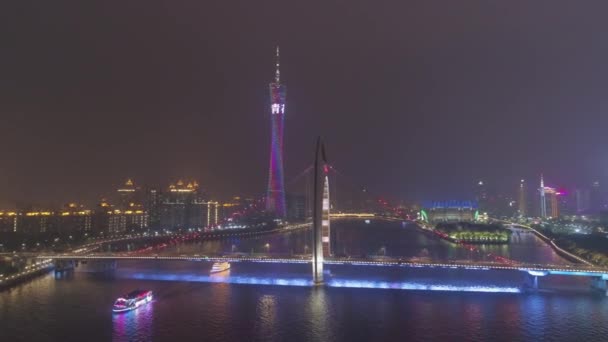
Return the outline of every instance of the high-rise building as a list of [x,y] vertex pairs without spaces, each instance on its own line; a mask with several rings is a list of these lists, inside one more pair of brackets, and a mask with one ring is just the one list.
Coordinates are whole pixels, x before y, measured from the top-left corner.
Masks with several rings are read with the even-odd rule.
[[148,226],[152,229],[160,229],[161,205],[161,194],[159,190],[155,188],[148,188],[145,193],[145,197],[144,208],[148,215]]
[[287,194],[286,203],[287,201],[287,218],[291,220],[302,221],[306,219],[306,196],[299,194]]
[[147,228],[148,220],[147,213],[140,208],[133,210],[120,210],[116,209],[112,211],[107,211],[108,219],[108,231],[112,233],[135,232],[144,230]]
[[526,194],[527,190],[526,186],[525,181],[524,179],[521,179],[518,190],[518,216],[523,217],[527,217],[528,212],[527,207],[527,198]]
[[545,210],[546,217],[555,218],[559,218],[559,203],[558,199],[559,193],[555,188],[545,187],[544,189],[544,193],[546,197],[548,206]]
[[19,217],[17,212],[13,211],[0,211],[0,233],[6,233],[13,232],[13,233],[17,232],[17,229],[19,221]]
[[590,194],[590,204],[591,214],[595,215],[599,215],[599,211],[603,209],[603,201],[602,194],[599,181],[594,181],[592,184]]
[[559,205],[559,211],[560,215],[565,216],[576,215],[576,200],[574,191],[570,192],[563,190],[559,192],[559,199],[558,197]]
[[[181,179],[175,184],[171,184],[167,193],[163,198],[161,214],[161,227],[167,229],[172,229],[195,228],[192,224],[196,222],[202,222],[202,218],[199,218],[200,214],[195,208],[195,204],[198,196],[198,184],[189,183],[186,185]],[[200,227],[196,223],[195,226]]]
[[128,208],[133,207],[134,203],[138,202],[137,193],[136,195],[137,189],[131,179],[127,179],[127,181],[120,187],[117,190],[119,205],[119,209],[123,210]]
[[540,217],[543,218],[547,217],[546,202],[545,193],[545,189],[543,176],[541,173],[540,182],[540,187],[539,192],[540,190]]
[[55,218],[54,213],[49,211],[43,211],[32,210],[18,213],[19,217],[19,223],[17,227],[17,232],[31,235],[35,235],[41,233],[56,232],[56,226],[54,218]]
[[590,191],[586,189],[576,189],[575,193],[576,201],[576,212],[579,214],[587,213],[589,211],[590,207],[591,200]]
[[175,185],[171,184],[168,191],[163,197],[160,215],[160,226],[164,229],[199,229],[215,225],[219,223],[220,205],[218,202],[206,200],[200,190],[197,182],[184,183],[180,179]]
[[478,205],[480,211],[487,211],[489,210],[488,201],[488,194],[487,187],[483,180],[479,180],[476,185],[475,190],[475,199]]
[[75,203],[67,203],[62,209],[60,213],[58,213],[58,229],[59,233],[91,233],[93,230],[93,211],[85,208],[84,205]]
[[270,90],[271,108],[271,133],[270,160],[268,182],[266,202],[266,210],[273,213],[278,217],[285,217],[286,213],[286,208],[283,167],[283,148],[284,126],[284,117],[286,98],[286,87],[280,83],[280,72],[279,49],[277,46],[276,53],[276,61],[275,80],[269,86]]

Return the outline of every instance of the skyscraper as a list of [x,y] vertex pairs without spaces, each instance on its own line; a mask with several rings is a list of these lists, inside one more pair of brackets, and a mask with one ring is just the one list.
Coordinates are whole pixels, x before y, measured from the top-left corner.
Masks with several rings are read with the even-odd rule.
[[518,193],[518,213],[520,217],[525,217],[527,216],[527,212],[526,191],[526,186],[525,181],[526,180],[522,179],[519,186]]
[[284,116],[286,97],[286,87],[280,83],[279,52],[278,46],[276,52],[276,63],[275,80],[269,86],[270,90],[271,108],[271,134],[270,161],[266,205],[267,211],[272,212],[278,217],[285,217],[286,209],[283,168],[283,147],[284,125]]
[[576,199],[576,210],[577,214],[584,214],[588,212],[589,212],[590,205],[591,201],[590,191],[587,189],[582,188],[584,189],[576,189],[575,193]]
[[217,202],[208,200],[196,181],[186,183],[180,180],[175,184],[171,184],[166,194],[163,196],[160,213],[160,227],[164,229],[202,229],[218,223],[219,203]]
[[546,195],[546,200],[548,200],[548,209],[547,206],[545,210],[546,212],[546,216],[550,217],[551,218],[558,218],[559,216],[559,205],[558,198],[559,192],[554,188],[549,187],[545,187],[544,189],[545,197]]
[[547,217],[545,193],[545,188],[544,183],[543,176],[541,173],[540,184],[540,217],[543,218]]
[[119,209],[123,210],[132,207],[136,201],[136,196],[137,190],[132,179],[128,179],[121,187],[117,189],[119,203],[120,207]]
[[479,180],[477,183],[475,190],[475,200],[476,200],[478,204],[479,210],[484,211],[488,211],[488,191],[486,185],[483,180]]
[[599,215],[599,211],[603,209],[603,203],[601,190],[599,181],[594,181],[591,188],[590,193],[590,207],[591,211],[590,213],[594,215]]

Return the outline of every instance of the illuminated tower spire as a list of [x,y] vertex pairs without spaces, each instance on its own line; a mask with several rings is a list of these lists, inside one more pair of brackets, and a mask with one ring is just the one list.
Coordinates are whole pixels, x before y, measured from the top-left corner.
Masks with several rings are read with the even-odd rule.
[[547,215],[546,210],[546,206],[545,191],[543,175],[541,173],[540,178],[540,214],[541,218],[545,218]]
[[280,53],[279,46],[277,46],[276,49],[276,62],[275,79],[275,83],[278,84],[280,83]]
[[284,121],[284,114],[286,98],[286,87],[280,83],[280,72],[279,49],[277,46],[276,51],[276,66],[274,82],[270,83],[271,113],[271,134],[270,161],[268,183],[266,202],[266,210],[273,213],[278,217],[285,217],[286,211],[283,168],[283,153]]

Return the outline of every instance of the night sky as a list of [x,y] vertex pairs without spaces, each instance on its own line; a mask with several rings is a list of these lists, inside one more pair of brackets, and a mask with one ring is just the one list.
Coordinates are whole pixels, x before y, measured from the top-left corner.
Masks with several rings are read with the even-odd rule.
[[95,201],[131,176],[138,183],[165,186],[179,178],[195,178],[215,197],[224,198],[237,194],[262,194],[266,186],[270,134],[268,88],[274,72],[274,46],[281,45],[282,79],[287,87],[286,128],[286,180],[292,178],[311,163],[316,135],[325,136],[330,161],[346,175],[379,193],[403,199],[470,198],[474,181],[481,178],[507,189],[523,177],[536,184],[538,174],[543,172],[548,185],[564,187],[583,186],[597,179],[608,185],[608,38],[607,1],[320,1],[144,1],[15,1],[2,4],[0,27],[0,110],[2,116],[0,178],[0,205],[11,206],[19,202]]

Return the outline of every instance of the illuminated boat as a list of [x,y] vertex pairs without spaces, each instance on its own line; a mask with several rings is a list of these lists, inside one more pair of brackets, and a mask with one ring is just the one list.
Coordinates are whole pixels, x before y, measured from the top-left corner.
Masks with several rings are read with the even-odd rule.
[[222,272],[227,270],[231,267],[230,263],[226,262],[221,262],[217,263],[214,263],[211,268],[210,273],[217,273]]
[[115,302],[113,306],[113,312],[117,313],[129,311],[137,308],[151,301],[152,299],[152,291],[146,290],[136,290],[129,293],[123,297],[118,298]]

